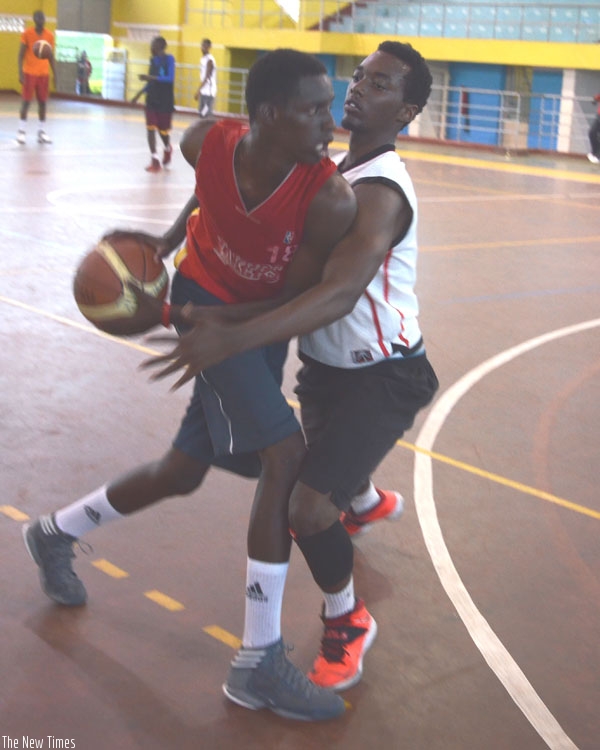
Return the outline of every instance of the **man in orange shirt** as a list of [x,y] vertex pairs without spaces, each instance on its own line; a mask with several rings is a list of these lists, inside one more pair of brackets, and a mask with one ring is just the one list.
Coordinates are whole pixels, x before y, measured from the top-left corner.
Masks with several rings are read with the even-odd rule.
[[[49,68],[52,69],[53,77],[56,82],[56,73],[54,55],[54,35],[44,28],[45,16],[40,9],[33,14],[34,27],[29,27],[23,32],[18,57],[19,80],[22,86],[22,100],[20,112],[20,122],[17,137],[17,142],[24,145],[26,138],[26,121],[30,104],[35,93],[38,104],[39,127],[38,138],[38,143],[52,143],[45,130],[46,112],[46,104],[49,93]],[[48,59],[38,58],[34,53],[33,48],[35,43],[40,40],[48,42],[53,52]]]

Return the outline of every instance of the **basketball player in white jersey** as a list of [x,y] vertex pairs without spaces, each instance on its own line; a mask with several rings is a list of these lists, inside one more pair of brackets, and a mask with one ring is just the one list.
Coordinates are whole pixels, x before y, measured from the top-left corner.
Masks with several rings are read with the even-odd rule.
[[350,537],[377,520],[399,516],[403,506],[399,493],[377,490],[369,477],[403,433],[412,426],[416,413],[431,401],[439,384],[427,357],[418,321],[418,302],[414,291],[417,255],[417,203],[411,179],[395,149],[396,135],[424,108],[431,89],[431,75],[421,55],[408,44],[386,41],[357,67],[348,88],[341,125],[350,131],[349,152],[338,157],[339,169],[354,188],[360,210],[352,229],[323,263],[319,283],[277,309],[241,323],[217,319],[202,307],[187,311],[188,321],[199,321],[191,332],[182,336],[170,354],[148,361],[147,366],[163,365],[156,378],[186,367],[177,385],[234,353],[299,335],[299,355],[303,362],[297,388],[308,451],[290,500],[290,529],[324,597],[323,619],[325,627],[321,649],[309,676],[318,685],[340,690],[355,684],[361,678],[363,657],[375,638],[377,625],[361,599],[355,597],[352,575],[354,551]]
[[217,85],[216,62],[214,57],[210,52],[212,44],[210,39],[204,38],[201,44],[202,56],[200,62],[200,84],[194,96],[198,103],[198,110],[200,117],[205,118],[213,115],[213,106],[217,91]]

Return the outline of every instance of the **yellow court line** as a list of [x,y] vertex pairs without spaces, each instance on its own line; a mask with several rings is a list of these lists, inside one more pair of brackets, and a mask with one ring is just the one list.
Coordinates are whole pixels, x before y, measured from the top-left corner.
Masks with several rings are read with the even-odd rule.
[[[479,475],[495,482],[558,505],[593,518],[600,519],[600,513],[581,505],[566,500],[545,492],[483,470],[473,466],[456,460],[441,454],[430,452],[399,439],[397,444],[408,449],[424,453],[435,459],[461,469],[470,473]],[[161,354],[157,350],[134,343],[124,339],[106,334],[90,326],[80,324],[67,318],[55,315],[0,295],[0,302],[4,302],[44,316],[61,323],[114,342],[141,352],[152,355]],[[288,399],[289,405],[298,410],[300,406],[297,401]],[[5,508],[11,506],[0,506]]]
[[114,342],[141,352],[146,354],[155,355],[160,353],[155,350],[136,343],[123,338],[113,336],[103,332],[89,325],[83,324],[65,317],[53,314],[19,301],[0,295],[0,302],[29,311],[60,323],[85,332]]
[[157,590],[151,590],[144,593],[147,598],[161,606],[171,611],[180,611],[185,609],[185,606],[181,603]]
[[203,627],[204,632],[225,644],[237,650],[242,646],[242,641],[232,634],[216,625]]
[[113,578],[118,579],[129,577],[129,573],[123,570],[115,565],[104,559],[99,559],[92,561],[92,565],[106,574]]
[[591,509],[543,491],[468,464],[438,453],[427,450],[402,440],[398,440],[396,444],[416,452],[427,455],[436,460],[462,470],[485,478],[496,483],[515,489],[521,492],[555,504],[596,519],[600,519],[600,512]]
[[[558,505],[573,511],[600,520],[600,512],[594,510],[524,484],[487,471],[445,455],[427,450],[403,440],[397,440],[396,445],[427,455],[433,459],[487,479],[494,482]],[[296,409],[300,408],[299,402],[288,399],[289,405]]]
[[[396,149],[403,159],[409,159],[482,169],[534,176],[548,177],[554,179],[600,185],[600,175],[530,165],[518,164],[511,164],[497,161],[425,152]],[[331,149],[348,150],[348,143],[334,141],[329,144]]]
[[434,252],[475,249],[475,250],[500,248],[507,247],[530,247],[556,245],[585,244],[593,244],[600,243],[600,234],[595,236],[554,238],[545,238],[525,240],[511,240],[483,242],[470,242],[439,245],[424,245],[419,248],[420,251],[429,252]]
[[0,512],[6,516],[18,522],[25,521],[29,520],[30,517],[26,514],[14,507],[9,505],[2,505],[0,508]]
[[545,177],[581,183],[600,184],[600,175],[531,165],[503,163],[497,161],[430,153],[398,150],[403,158],[430,162],[434,162],[466,167],[533,176]]

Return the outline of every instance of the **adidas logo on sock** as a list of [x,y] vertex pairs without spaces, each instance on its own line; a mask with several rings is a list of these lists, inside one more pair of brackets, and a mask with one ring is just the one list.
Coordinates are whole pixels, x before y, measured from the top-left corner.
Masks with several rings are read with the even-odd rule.
[[268,597],[264,594],[260,585],[258,582],[246,587],[246,595],[249,599],[260,602],[268,603]]
[[84,509],[86,514],[91,521],[97,525],[100,525],[101,518],[101,514],[97,511],[91,507],[85,504]]

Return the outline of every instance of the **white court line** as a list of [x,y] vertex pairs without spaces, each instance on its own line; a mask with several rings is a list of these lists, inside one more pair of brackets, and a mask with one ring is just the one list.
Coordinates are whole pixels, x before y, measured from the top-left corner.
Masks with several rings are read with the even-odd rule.
[[[126,191],[139,194],[141,190],[140,183],[135,184],[125,184],[84,185],[66,188],[52,190],[47,193],[46,197],[49,203],[56,206],[61,206],[61,199],[67,196],[78,195],[88,193]],[[168,184],[169,193],[174,189],[185,189],[191,194],[194,189],[193,184],[184,183]]]
[[[522,671],[474,604],[455,567],[444,540],[437,515],[432,486],[432,458],[418,451],[415,455],[414,481],[415,487],[415,504],[424,540],[441,583],[457,611],[475,644],[494,673],[533,727],[552,750],[578,750],[542,701]],[[489,373],[525,353],[548,342],[600,326],[600,318],[562,328],[526,341],[487,360],[466,374],[443,394],[433,406],[416,440],[416,446],[431,452],[436,438],[458,401],[478,382]]]
[[[511,193],[507,194],[497,193],[491,194],[476,194],[449,196],[426,196],[418,198],[420,203],[462,203],[485,202],[506,202],[519,201],[517,202],[530,201],[562,202],[574,199],[574,195],[530,194],[521,194]],[[591,201],[597,199],[598,193],[580,194],[578,198],[587,198]]]

